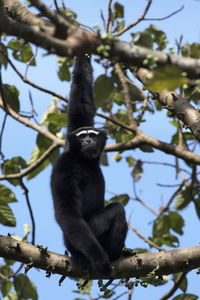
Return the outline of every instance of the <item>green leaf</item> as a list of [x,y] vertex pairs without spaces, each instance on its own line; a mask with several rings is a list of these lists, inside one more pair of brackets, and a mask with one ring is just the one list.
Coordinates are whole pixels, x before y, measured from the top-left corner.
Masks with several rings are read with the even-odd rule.
[[127,159],[126,160],[127,162],[130,167],[134,165],[135,161],[135,159],[133,157],[129,156],[125,158]]
[[71,78],[69,69],[65,66],[67,65],[62,64],[64,65],[60,66],[58,73],[58,76],[61,81],[70,81]]
[[0,202],[8,203],[12,202],[16,202],[18,200],[15,198],[15,194],[7,187],[1,184],[0,185]]
[[[72,291],[78,294],[80,294],[89,295],[91,291],[93,281],[92,283],[92,280],[89,280],[87,284],[82,288],[80,288],[77,290]],[[78,285],[81,287],[83,284],[85,280],[83,279],[79,279],[78,281]]]
[[133,177],[135,181],[136,181],[140,180],[143,174],[143,164],[141,160],[137,160],[135,164],[131,173],[131,174]]
[[60,127],[58,128],[66,127],[67,119],[66,113],[63,113],[59,112],[57,113],[49,113],[47,117],[43,123],[42,125],[45,125],[49,126],[50,124],[53,125]]
[[[4,175],[5,174],[13,174],[18,173],[23,169],[27,167],[27,163],[26,162],[22,157],[18,156],[16,156],[9,160],[5,160],[4,163],[1,164],[1,169]],[[10,183],[16,186],[17,185],[19,184],[19,180],[11,179],[13,180],[9,180]]]
[[112,78],[105,75],[100,75],[96,80],[94,84],[94,92],[95,102],[97,106],[97,107],[101,107],[104,101],[106,101],[109,96],[112,92],[114,88],[114,83]]
[[181,294],[179,295],[178,295],[171,300],[197,300],[198,298],[199,297],[193,294]]
[[160,246],[164,245],[163,244],[168,246],[171,247],[175,247],[179,246],[179,241],[177,237],[169,233],[166,233],[159,237],[150,238],[150,240],[151,240],[156,244]]
[[197,215],[200,220],[200,197],[197,198],[196,198],[192,201],[194,201],[195,209]]
[[122,159],[121,153],[119,152],[118,152],[112,156],[112,159],[117,162],[121,161]]
[[182,55],[187,57],[198,58],[200,57],[200,44],[198,43],[192,43],[191,45],[186,43],[182,46],[181,51]]
[[17,275],[19,276],[14,277],[14,284],[17,294],[18,298],[21,299],[30,299],[37,300],[38,298],[37,291],[35,286],[31,280],[25,275],[23,274]]
[[162,238],[163,240],[163,244],[164,244],[170,247],[175,247],[179,246],[179,238],[178,240],[177,236],[173,235],[170,233],[166,234],[163,234]]
[[26,43],[26,45],[23,40],[18,40],[12,39],[8,44],[8,48],[12,49],[13,51],[13,57],[17,60],[21,62],[30,62],[30,63],[31,66],[35,66],[36,64],[33,52],[32,53],[32,49],[30,45],[31,44]]
[[114,7],[114,19],[120,18],[124,18],[124,6],[117,2],[115,2]]
[[48,139],[48,138],[43,135],[39,133],[37,136],[36,140],[37,146],[38,146],[40,150],[47,150],[48,147],[49,149],[50,145],[51,147],[52,141]]
[[170,219],[170,226],[175,232],[180,234],[181,235],[183,234],[183,230],[182,229],[184,225],[184,220],[181,215],[176,212],[172,211],[168,214],[168,215]]
[[178,67],[174,66],[164,66],[166,67],[159,68],[154,71],[154,75],[152,79],[150,81],[145,87],[152,92],[159,92],[165,89],[172,91],[181,86],[188,81],[187,80],[187,79],[182,76],[182,72]]
[[192,191],[190,187],[187,187],[185,190],[180,192],[177,196],[176,201],[174,207],[175,209],[180,210],[186,207],[192,200]]
[[[184,293],[187,291],[188,281],[186,276],[182,281],[179,287]],[[173,274],[173,281],[176,282],[177,282],[177,281],[180,277],[182,273],[175,273],[177,274]]]
[[130,199],[129,195],[127,194],[120,194],[122,195],[118,195],[113,197],[107,202],[105,203],[107,204],[115,202],[119,202],[120,203],[124,206],[127,204]]
[[134,33],[131,34],[133,39],[134,44],[137,45],[152,49],[159,50],[164,50],[166,47],[167,41],[167,37],[165,33],[156,27],[152,25],[151,25],[143,31]]
[[[50,157],[47,159],[35,169],[25,177],[29,180],[34,178],[35,177],[49,165],[50,161],[49,162]],[[32,152],[30,158],[28,162],[30,165],[34,163],[45,151],[45,149],[41,149],[41,151],[37,146]]]
[[[6,58],[0,53],[0,65],[4,65],[5,68],[7,68],[8,62]],[[4,44],[0,42],[0,47],[1,53],[2,51],[4,55],[7,56],[8,56],[8,53],[7,48]]]
[[114,33],[117,32],[121,31],[124,27],[125,25],[125,20],[119,21],[118,20],[114,23],[116,23],[115,26],[113,30]]
[[8,44],[7,47],[11,49],[16,51],[20,50],[23,45],[23,41],[18,39],[11,39]]
[[4,280],[1,284],[1,291],[3,296],[6,296],[10,291],[12,287],[13,283],[12,282],[8,280]]
[[3,90],[4,96],[6,102],[14,111],[19,112],[20,108],[19,97],[19,92],[16,87],[8,84],[4,84],[3,86]]
[[59,68],[58,73],[57,71],[58,76],[61,81],[69,81],[71,80],[71,76],[69,68],[72,66],[73,62],[73,60],[69,58],[59,57],[58,55],[57,60]]
[[17,295],[16,291],[13,291],[11,292],[6,296],[2,299],[4,300],[22,300],[24,299],[19,299]]
[[15,227],[16,225],[16,220],[14,215],[12,211],[9,206],[5,203],[0,203],[0,223],[6,226]]
[[154,152],[154,150],[151,146],[147,145],[143,145],[138,148],[141,150],[141,151],[150,153]]
[[154,222],[153,229],[153,237],[163,237],[164,234],[168,234],[170,229],[170,220],[169,216],[165,215],[163,215],[159,216]]

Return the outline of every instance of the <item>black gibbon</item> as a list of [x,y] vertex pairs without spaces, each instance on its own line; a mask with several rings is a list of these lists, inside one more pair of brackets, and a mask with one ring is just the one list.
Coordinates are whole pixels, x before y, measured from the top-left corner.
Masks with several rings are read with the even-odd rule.
[[91,268],[102,275],[110,275],[112,271],[110,262],[120,257],[124,246],[127,230],[124,207],[119,203],[112,203],[106,206],[104,200],[105,186],[104,179],[99,164],[100,157],[106,143],[106,131],[94,128],[95,106],[93,96],[93,90],[92,67],[89,58],[83,55],[76,58],[73,73],[68,111],[68,129],[66,140],[65,150],[57,160],[54,166],[51,178],[51,187],[54,203],[55,213],[55,217],[63,232],[64,240],[66,246],[72,256],[72,263],[79,268]]

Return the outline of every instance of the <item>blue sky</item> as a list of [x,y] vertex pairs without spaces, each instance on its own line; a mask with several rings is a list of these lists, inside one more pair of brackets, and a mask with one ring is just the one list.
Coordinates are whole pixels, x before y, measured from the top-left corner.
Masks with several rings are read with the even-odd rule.
[[[189,0],[185,1],[178,0],[174,1],[155,0],[149,12],[148,17],[158,18],[166,16],[184,5],[184,9],[178,14],[164,21],[145,21],[130,31],[135,32],[145,29],[151,23],[166,32],[169,40],[169,45],[174,45],[174,40],[179,38],[183,34],[184,42],[200,42],[200,24],[199,20],[200,6],[200,1]],[[30,193],[30,197],[36,221],[36,244],[48,246],[49,250],[60,253],[64,253],[64,247],[60,230],[54,219],[52,201],[49,186],[49,180],[51,169],[50,167],[35,179],[27,183]],[[145,170],[145,177],[137,184],[137,189],[144,200],[157,211],[163,202],[165,203],[172,192],[158,187],[155,183],[173,183],[175,175],[173,169],[168,168],[164,169],[159,166],[146,165]],[[4,137],[3,150],[6,154],[6,158],[10,158],[15,155],[20,155],[27,159],[35,145],[35,139],[36,133],[32,130],[20,125],[9,117]],[[44,56],[45,50],[40,50],[37,68],[30,68],[28,75],[32,81],[51,89],[65,96],[69,94],[69,85],[65,83],[60,83],[56,75],[57,70],[56,59],[52,56]],[[49,279],[45,279],[45,273],[40,270],[30,270],[28,275],[37,286],[40,300],[52,299],[70,300],[76,297],[69,292],[75,288],[75,284],[72,280],[66,279],[60,288],[58,284],[59,276],[55,275]],[[126,163],[116,163],[112,158],[115,153],[111,153],[109,157],[110,166],[103,168],[107,190],[117,193],[127,193],[133,196],[133,184],[130,174],[131,170]],[[77,0],[66,1],[66,6],[78,13],[78,20],[82,23],[92,26],[99,24],[101,27],[100,8],[104,13],[105,18],[107,13],[107,1]],[[148,120],[142,127],[145,132],[169,143],[171,134],[175,131],[173,127],[168,125],[165,117],[166,113],[164,110],[161,114],[149,115]],[[131,218],[131,223],[147,236],[151,234],[151,223],[154,219],[154,215],[143,209],[137,202],[132,201],[126,209],[127,219]],[[21,188],[17,188],[16,194],[19,202],[11,205],[17,218],[17,228],[2,228],[1,232],[5,234],[9,232],[21,236],[23,235],[23,224],[31,223]],[[199,222],[191,206],[182,213],[186,219],[185,234],[181,241],[181,247],[189,247],[197,244],[200,239],[193,228],[197,228],[198,232]],[[20,98],[22,102],[22,110],[30,110],[28,94],[30,87],[22,83],[14,72],[9,68],[3,77],[3,82],[16,85],[20,91]],[[133,1],[119,1],[124,6],[127,24],[131,23],[140,16],[146,4],[146,0],[137,0]],[[167,291],[171,285],[163,287],[136,288],[133,299],[141,300],[146,299],[159,299],[163,293]],[[170,162],[174,163],[174,158],[157,151],[152,154],[141,153],[141,150],[129,151],[133,157],[139,159]],[[51,97],[32,89],[32,94],[35,106],[40,118],[51,102]],[[127,247],[148,247],[130,231],[127,241]],[[200,295],[198,287],[199,277],[192,271],[192,281],[189,286],[189,291]],[[23,73],[26,65],[14,62]],[[96,77],[99,72],[99,68],[94,64],[94,73]],[[129,34],[125,34],[120,40],[128,40]],[[53,0],[45,3],[53,5]],[[112,196],[106,193],[106,199]],[[0,110],[0,121],[3,115]]]

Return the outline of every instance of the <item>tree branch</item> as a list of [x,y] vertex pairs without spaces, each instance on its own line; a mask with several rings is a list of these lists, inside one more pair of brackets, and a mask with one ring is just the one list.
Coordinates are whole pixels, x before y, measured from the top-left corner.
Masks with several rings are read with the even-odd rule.
[[[8,106],[6,112],[13,118],[19,122],[23,124],[28,127],[29,127],[45,136],[46,137],[59,146],[63,146],[64,145],[64,141],[63,140],[58,138],[53,134],[51,132],[40,126],[35,123],[31,122],[31,121],[26,119],[21,116]],[[4,108],[3,102],[1,96],[0,99],[0,106],[3,110]]]
[[53,143],[36,161],[27,168],[21,172],[19,173],[3,175],[4,176],[0,176],[0,181],[3,180],[18,179],[22,179],[22,178],[30,173],[40,166],[49,156],[55,149],[59,147],[59,145],[55,143]]
[[144,20],[145,17],[149,10],[153,0],[148,0],[148,2],[142,14],[136,21],[132,23],[128,26],[124,28],[120,31],[115,34],[115,36],[119,36],[121,35],[130,29],[135,26],[143,20]]
[[[145,253],[133,255],[129,258],[122,258],[112,263],[114,270],[113,275],[109,277],[109,279],[114,279],[136,277],[142,277],[153,271],[154,271],[156,275],[162,275],[173,274],[179,272],[184,272],[200,267],[200,246],[196,246],[190,248],[180,249],[169,251],[165,251],[157,253]],[[72,268],[69,256],[60,255],[47,250],[41,246],[36,247],[30,244],[18,241],[10,237],[4,236],[0,236],[0,255],[1,257],[18,261],[28,264],[31,263],[33,267],[45,270],[54,273],[74,278],[81,278],[87,275],[87,279],[91,279],[108,278],[107,276],[99,276],[91,270],[87,272],[84,270],[80,270]]]
[[[159,93],[157,93],[157,98],[161,105],[168,110],[175,114],[177,118],[183,122],[187,127],[189,127],[194,136],[200,141],[200,114],[199,110],[198,110],[188,102],[188,100],[179,95],[178,96],[174,90],[174,92],[165,90],[164,90]],[[145,85],[147,84],[149,80],[152,76],[152,71],[151,73],[148,69],[141,68],[137,70],[137,68],[133,67],[132,71],[136,71],[136,75],[139,80]]]
[[[42,29],[36,25],[32,26],[17,22],[14,22],[9,18],[4,10],[3,1],[1,0],[0,3],[1,8],[0,11],[0,31],[12,36],[16,36],[21,38],[47,50],[48,52],[57,54],[61,56],[73,56],[82,53],[83,51],[89,54],[95,54],[99,55],[98,46],[103,45],[108,45],[110,48],[109,58],[111,61],[114,56],[116,60],[129,65],[134,65],[142,68],[144,59],[149,55],[157,58],[157,66],[175,65],[192,78],[198,78],[200,74],[200,59],[196,59],[167,54],[160,51],[153,51],[149,49],[137,46],[130,45],[129,43],[107,39],[102,40],[99,34],[87,31],[68,23],[69,28],[67,32],[67,38],[64,40],[57,37],[53,36],[54,32],[50,32],[49,26],[43,27]],[[104,56],[102,52],[101,54],[102,58]],[[67,24],[66,20],[65,24]]]

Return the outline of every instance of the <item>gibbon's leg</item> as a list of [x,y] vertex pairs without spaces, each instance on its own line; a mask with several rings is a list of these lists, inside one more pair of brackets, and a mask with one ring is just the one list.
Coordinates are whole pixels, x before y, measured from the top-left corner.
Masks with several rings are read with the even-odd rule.
[[125,211],[123,206],[119,203],[111,203],[102,210],[96,214],[91,217],[88,223],[91,229],[98,240],[108,255],[109,259],[112,261],[120,257],[122,250],[124,246],[126,236],[128,228],[125,216]]
[[62,222],[61,226],[63,231],[65,244],[72,255],[72,261],[76,262],[76,264],[84,265],[89,263],[89,267],[91,267],[100,274],[106,275],[110,275],[112,269],[108,257],[106,253],[94,235],[87,223],[82,219],[74,218],[67,215],[67,221]]

